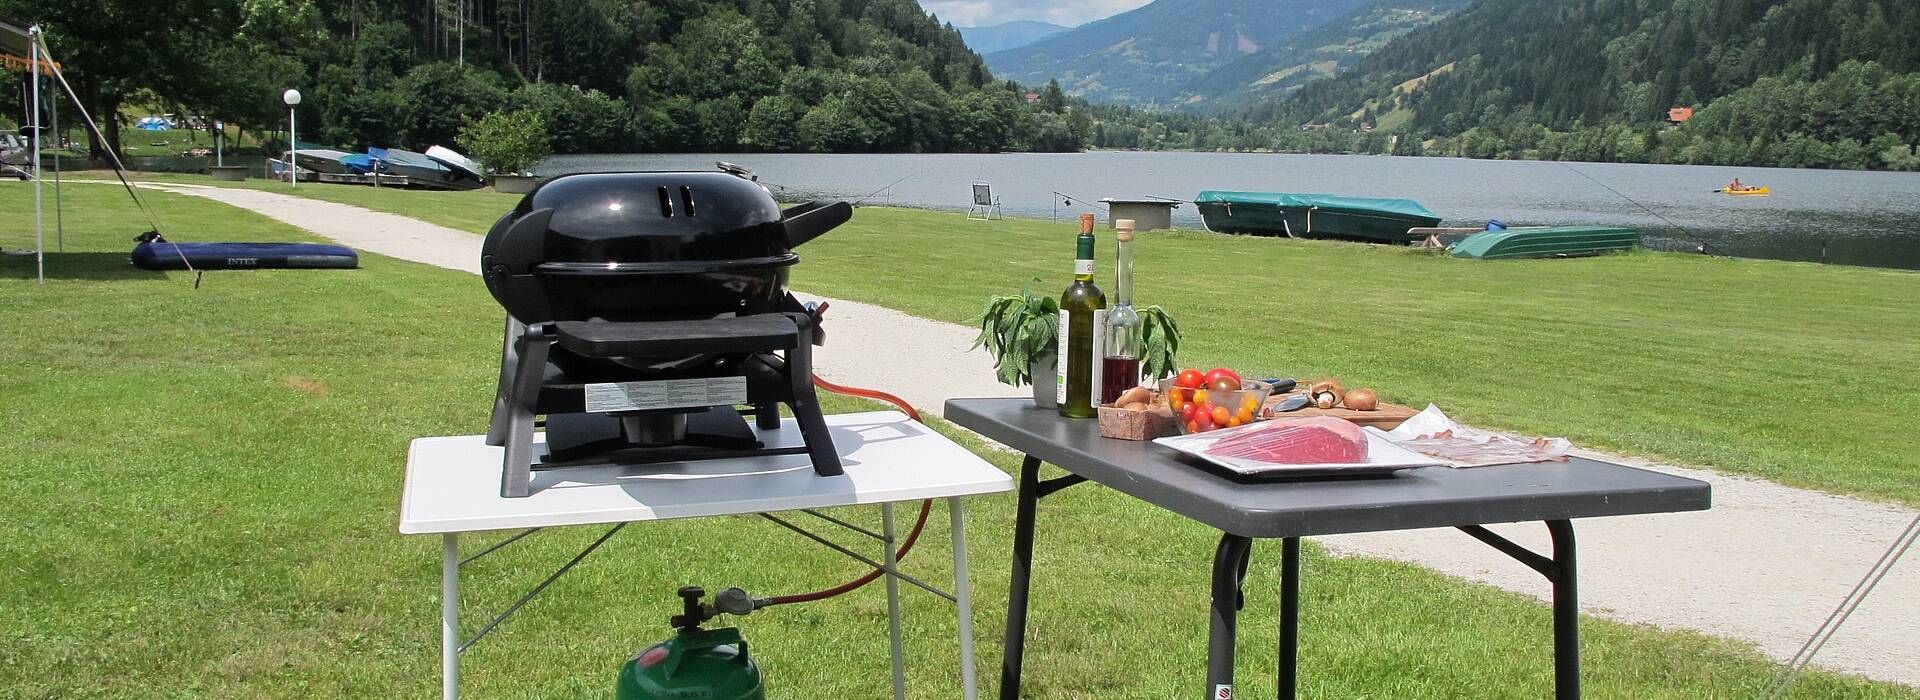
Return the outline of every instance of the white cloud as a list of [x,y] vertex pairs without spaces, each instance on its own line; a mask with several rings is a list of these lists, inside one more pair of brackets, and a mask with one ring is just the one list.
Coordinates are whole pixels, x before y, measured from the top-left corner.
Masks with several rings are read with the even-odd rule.
[[922,6],[945,21],[960,26],[994,25],[1017,20],[1039,20],[1067,26],[1076,26],[1148,4],[1149,0],[922,0]]

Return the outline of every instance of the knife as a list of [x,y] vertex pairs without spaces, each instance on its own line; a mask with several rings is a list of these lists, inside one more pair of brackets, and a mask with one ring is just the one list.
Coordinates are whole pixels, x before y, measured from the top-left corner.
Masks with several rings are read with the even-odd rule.
[[1276,394],[1282,394],[1290,392],[1297,388],[1297,381],[1291,378],[1269,378],[1260,380],[1259,381],[1272,387],[1271,393]]
[[1270,413],[1274,414],[1295,411],[1310,405],[1310,399],[1305,396],[1292,396],[1274,405],[1268,409]]

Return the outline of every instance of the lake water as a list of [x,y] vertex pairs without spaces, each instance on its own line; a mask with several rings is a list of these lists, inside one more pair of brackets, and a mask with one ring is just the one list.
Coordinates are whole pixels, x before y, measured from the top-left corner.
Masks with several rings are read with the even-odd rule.
[[[1509,161],[1373,156],[1152,152],[1094,152],[1074,154],[702,154],[554,156],[540,165],[539,175],[614,170],[712,169],[717,159],[752,166],[765,182],[784,187],[787,196],[870,197],[869,202],[919,207],[961,209],[970,202],[970,183],[990,182],[1008,214],[1071,220],[1101,198],[1155,195],[1188,200],[1206,189],[1323,193],[1415,199],[1447,219],[1444,225],[1479,225],[1494,217],[1515,225],[1601,224],[1639,227],[1647,247],[1691,252],[1704,243],[1724,255],[1920,269],[1920,174],[1695,166]],[[1737,176],[1745,183],[1772,187],[1771,197],[1732,197],[1712,192]],[[1187,204],[1176,210],[1176,225],[1199,227],[1197,211]],[[1070,195],[1076,203],[1066,205],[1054,192]]]

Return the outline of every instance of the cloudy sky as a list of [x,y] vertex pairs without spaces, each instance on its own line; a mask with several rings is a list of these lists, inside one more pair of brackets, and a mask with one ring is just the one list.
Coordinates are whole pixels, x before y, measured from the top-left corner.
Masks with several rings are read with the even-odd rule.
[[944,21],[960,26],[992,25],[1018,20],[1039,20],[1067,26],[1075,26],[1147,4],[1151,0],[922,0],[921,5]]

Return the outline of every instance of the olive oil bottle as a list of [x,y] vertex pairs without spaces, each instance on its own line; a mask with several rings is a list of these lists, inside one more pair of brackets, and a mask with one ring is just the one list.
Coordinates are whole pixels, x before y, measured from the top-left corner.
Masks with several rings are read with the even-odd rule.
[[1094,283],[1094,215],[1087,213],[1080,216],[1080,232],[1076,239],[1075,273],[1074,281],[1063,294],[1060,301],[1058,342],[1059,346],[1056,395],[1059,414],[1071,418],[1091,418],[1097,416],[1096,402],[1101,395],[1101,367],[1105,334],[1106,300],[1104,294]]

